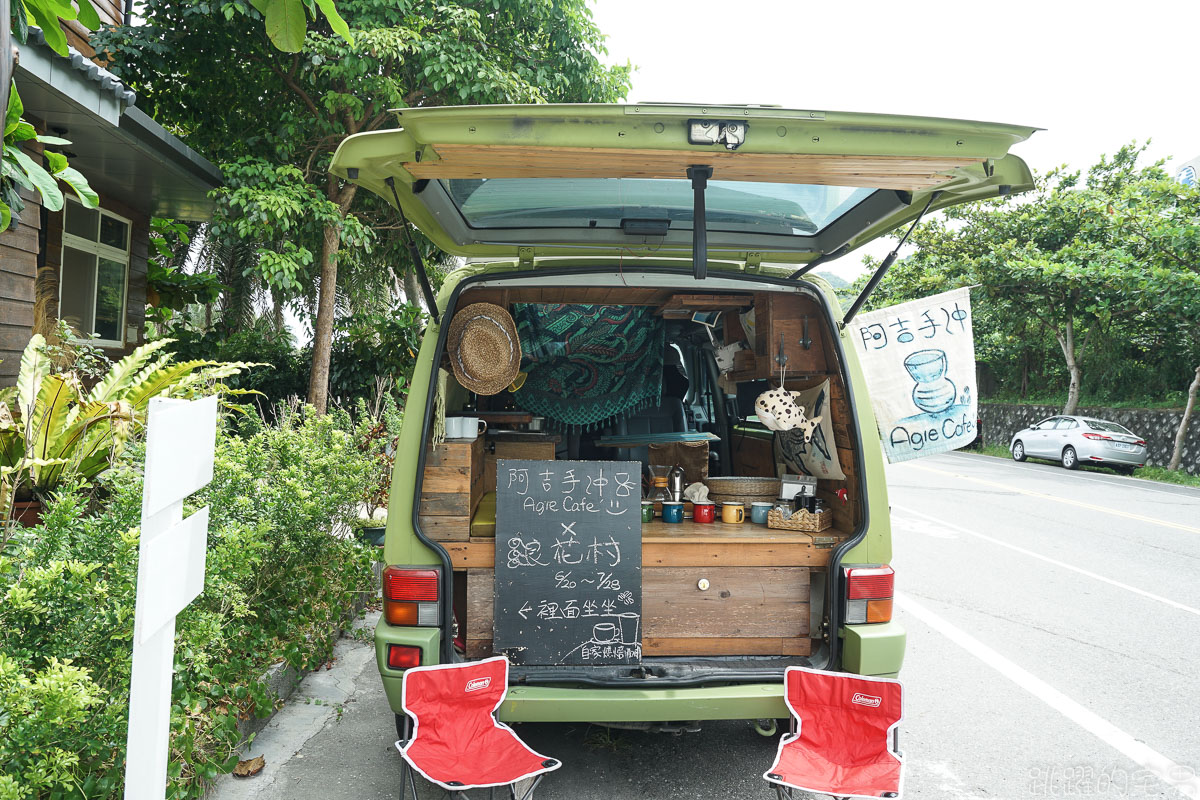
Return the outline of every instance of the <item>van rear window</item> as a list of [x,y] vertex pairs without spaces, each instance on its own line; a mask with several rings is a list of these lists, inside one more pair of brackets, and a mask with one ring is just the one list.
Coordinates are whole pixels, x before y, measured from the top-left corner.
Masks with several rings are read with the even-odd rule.
[[[561,227],[566,228],[620,228],[624,219],[667,221],[672,228],[690,229],[693,221],[693,192],[687,180],[624,178],[498,178],[494,179],[452,179],[443,181],[448,193],[469,226],[479,228]],[[875,189],[820,185],[710,180],[705,196],[707,225],[710,230],[790,235],[809,235],[817,233],[871,195]]]

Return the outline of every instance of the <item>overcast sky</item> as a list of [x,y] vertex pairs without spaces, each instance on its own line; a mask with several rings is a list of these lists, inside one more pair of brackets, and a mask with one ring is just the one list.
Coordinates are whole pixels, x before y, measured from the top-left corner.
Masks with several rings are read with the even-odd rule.
[[[800,0],[738,0],[731,2],[664,0],[594,0],[595,21],[608,37],[609,61],[635,65],[629,101],[778,104],[786,108],[910,114],[1012,123],[1046,128],[1012,150],[1041,172],[1063,163],[1083,169],[1127,141],[1151,139],[1153,157],[1175,157],[1175,165],[1200,157],[1200,58],[1200,3],[1190,0],[1115,3],[1008,0],[1004,2],[804,2]],[[851,253],[830,267],[848,279],[861,270],[862,252],[886,252],[878,245]]]

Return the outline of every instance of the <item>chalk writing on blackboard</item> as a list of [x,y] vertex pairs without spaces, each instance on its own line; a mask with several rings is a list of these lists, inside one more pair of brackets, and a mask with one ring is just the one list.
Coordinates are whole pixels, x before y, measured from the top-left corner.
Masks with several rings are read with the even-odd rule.
[[591,665],[639,663],[641,656],[641,588],[640,465],[636,462],[527,461],[502,459],[497,462],[497,560],[492,648],[518,664],[558,664]]

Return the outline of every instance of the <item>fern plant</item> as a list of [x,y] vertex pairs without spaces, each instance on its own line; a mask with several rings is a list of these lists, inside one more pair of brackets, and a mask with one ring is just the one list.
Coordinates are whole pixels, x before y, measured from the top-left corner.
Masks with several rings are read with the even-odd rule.
[[242,393],[225,386],[223,380],[256,364],[244,362],[225,363],[203,360],[176,362],[165,348],[174,340],[162,339],[141,346],[118,362],[88,390],[78,372],[69,369],[56,373],[43,336],[34,334],[23,354],[16,387],[0,395],[0,473],[10,495],[14,490],[27,489],[44,496],[68,477],[90,479],[107,468],[144,424],[150,399],[157,396],[178,397]]

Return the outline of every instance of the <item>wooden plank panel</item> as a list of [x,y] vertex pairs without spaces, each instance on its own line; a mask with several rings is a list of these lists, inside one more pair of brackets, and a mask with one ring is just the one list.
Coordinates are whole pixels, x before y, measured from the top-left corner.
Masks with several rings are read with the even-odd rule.
[[[26,210],[22,216],[23,223],[14,228],[9,229],[0,234],[0,246],[27,253],[36,254],[38,250],[38,229],[28,223],[31,218],[36,221],[38,208],[34,207]],[[0,269],[9,269],[8,264],[1,264]]]
[[[725,655],[734,656],[760,655],[795,656],[807,656],[811,654],[812,641],[806,637],[789,638],[648,638],[643,640],[643,653],[647,656],[683,656],[692,655],[715,656]],[[485,639],[467,639],[466,656],[474,660],[493,656],[491,636]]]
[[681,179],[689,166],[698,163],[713,165],[715,179],[853,186],[914,190],[938,185],[948,181],[952,170],[980,162],[975,158],[874,156],[865,155],[775,154],[715,151],[548,147],[497,145],[433,145],[440,159],[404,163],[404,167],[416,178],[520,178],[549,177],[608,178],[612,177]]
[[[682,537],[678,540],[657,536],[649,542],[644,539],[642,556],[644,566],[669,567],[762,566],[823,568],[829,562],[830,550],[813,546],[811,536],[798,532],[772,531],[781,535],[772,540],[763,537],[742,539],[713,537],[706,541]],[[448,554],[455,569],[490,568],[494,565],[495,541],[489,537],[473,537],[465,541],[448,541],[441,544]]]
[[815,548],[811,543],[751,544],[732,542],[723,542],[714,544],[690,543],[650,544],[643,545],[643,565],[663,567],[762,566],[793,566],[822,567],[828,564],[830,554],[828,550]]
[[[645,569],[643,589],[644,649],[645,655],[808,655],[811,649],[808,633],[808,571],[804,569],[728,569],[708,571],[713,586],[703,594],[696,587],[694,570]],[[494,572],[490,569],[470,569],[467,574],[466,647],[468,657],[479,658],[491,655]]]
[[[28,276],[6,272],[0,272],[0,299],[22,301],[32,303],[34,298],[34,280],[33,276]],[[0,259],[5,258],[4,254],[0,252]]]
[[470,534],[471,517],[467,515],[420,515],[419,522],[423,533],[428,537],[438,542],[461,541],[468,541]]
[[[0,299],[0,320],[7,324],[24,328],[31,330],[33,323],[33,302],[22,300]],[[25,339],[28,340],[28,334]]]
[[[643,568],[642,612],[644,637],[648,638],[793,637],[806,635],[808,631],[809,570],[801,567],[773,568],[760,567],[672,568]],[[709,588],[702,590],[697,586],[700,579],[709,580]]]
[[643,653],[647,656],[704,655],[719,655],[742,656],[752,655],[805,656],[811,654],[811,640],[805,636],[789,638],[671,638],[651,637],[643,640]]
[[464,467],[470,467],[472,458],[472,446],[474,442],[464,442],[448,441],[438,445],[426,446],[426,467],[447,467],[451,466]]
[[469,644],[471,640],[485,639],[489,641],[489,649],[493,633],[494,573],[493,569],[470,569],[467,574],[467,603],[466,638]]

